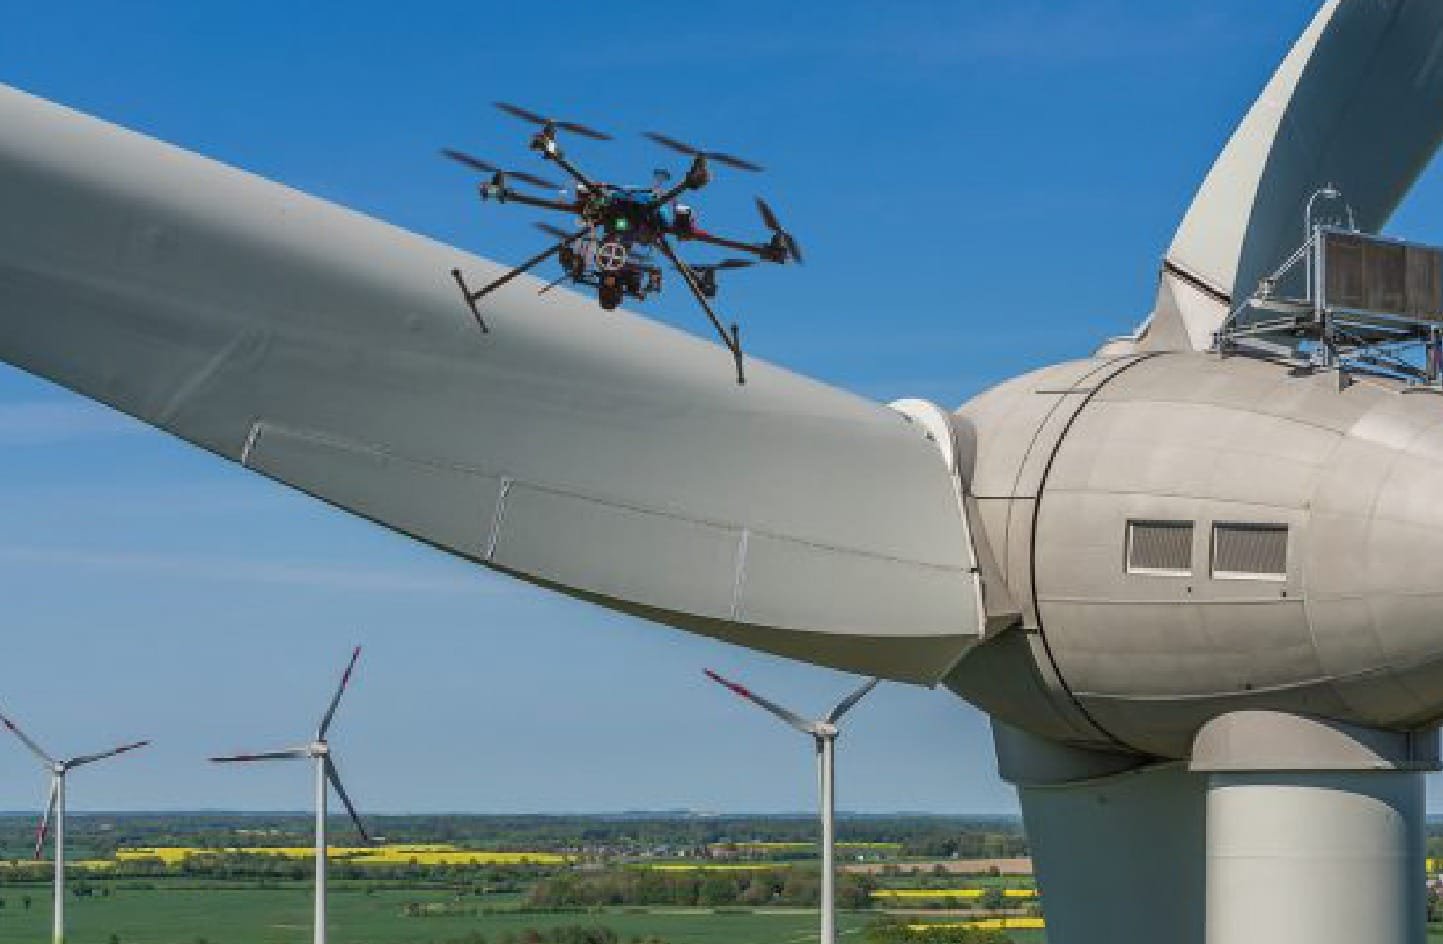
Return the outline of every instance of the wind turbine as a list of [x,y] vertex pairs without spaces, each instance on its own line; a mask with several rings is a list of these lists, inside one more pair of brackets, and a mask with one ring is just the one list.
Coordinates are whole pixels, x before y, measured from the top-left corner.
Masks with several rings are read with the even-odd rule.
[[52,939],[55,944],[64,944],[64,897],[65,887],[64,838],[66,811],[66,777],[70,770],[147,746],[150,742],[145,740],[122,745],[107,751],[57,760],[43,749],[6,716],[0,714],[0,720],[39,760],[50,773],[50,786],[46,809],[37,833],[34,849],[35,858],[40,858],[52,818],[54,822],[53,841],[53,924]]
[[357,646],[353,651],[335,692],[318,726],[315,737],[309,744],[292,748],[257,753],[211,757],[211,761],[221,763],[309,759],[315,763],[315,881],[313,941],[317,944],[326,944],[327,823],[328,784],[334,788],[364,841],[368,843],[372,841],[341,782],[327,737],[338,706],[349,683],[362,648]]
[[821,827],[821,859],[820,944],[835,944],[835,835],[834,776],[835,742],[840,733],[836,723],[878,684],[879,679],[873,677],[840,701],[822,718],[810,721],[707,668],[704,672],[709,678],[774,715],[792,727],[813,738],[817,757]]

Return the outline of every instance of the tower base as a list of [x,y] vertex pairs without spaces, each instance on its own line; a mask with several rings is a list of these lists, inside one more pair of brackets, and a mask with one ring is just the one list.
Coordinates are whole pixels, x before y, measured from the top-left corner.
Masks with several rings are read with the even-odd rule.
[[994,728],[1002,776],[1017,785],[1047,919],[1049,944],[1256,944],[1423,944],[1426,937],[1423,773],[1438,768],[1438,735],[1386,732],[1282,713],[1248,711],[1219,716],[1198,732],[1190,762],[1144,763],[1127,755],[1100,753],[1053,744],[998,724]]

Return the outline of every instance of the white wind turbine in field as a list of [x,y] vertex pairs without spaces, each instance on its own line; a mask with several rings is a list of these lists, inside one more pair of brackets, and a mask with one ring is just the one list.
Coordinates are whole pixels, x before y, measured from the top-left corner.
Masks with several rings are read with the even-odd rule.
[[50,826],[53,820],[53,924],[52,937],[54,944],[64,944],[65,868],[64,850],[66,813],[66,778],[69,770],[147,746],[150,741],[141,741],[125,744],[107,751],[58,760],[45,751],[6,716],[0,714],[0,720],[41,762],[50,774],[50,785],[46,809],[38,830],[34,850],[34,858],[40,858]]
[[327,739],[327,735],[342,697],[347,688],[362,648],[356,646],[332,698],[321,720],[314,738],[309,744],[292,748],[256,753],[211,757],[211,761],[223,763],[280,760],[311,759],[315,765],[315,881],[313,941],[317,944],[325,944],[327,911],[326,896],[327,874],[327,817],[328,785],[335,789],[364,842],[372,841],[341,782]]
[[836,723],[878,684],[879,679],[872,678],[839,702],[822,719],[808,720],[709,669],[704,672],[711,679],[772,714],[799,731],[813,738],[817,757],[820,798],[821,835],[820,944],[835,944],[835,810],[834,777],[835,743],[840,733]]

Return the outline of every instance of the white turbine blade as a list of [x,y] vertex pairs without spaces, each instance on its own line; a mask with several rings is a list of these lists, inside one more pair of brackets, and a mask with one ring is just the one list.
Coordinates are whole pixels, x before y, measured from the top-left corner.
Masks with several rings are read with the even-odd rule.
[[826,716],[826,722],[835,723],[862,699],[876,687],[880,680],[875,677],[866,682],[836,705]]
[[890,408],[751,359],[740,387],[729,350],[624,310],[599,317],[594,298],[559,289],[538,297],[543,280],[525,276],[478,302],[491,331],[482,334],[450,271],[479,287],[506,271],[498,265],[13,90],[0,90],[0,359],[96,399],[247,467],[472,561],[628,613],[763,650],[871,675],[932,684],[980,637],[978,594],[966,525],[951,472],[923,431]]
[[217,756],[207,758],[212,762],[223,763],[302,759],[311,757],[312,753],[309,747],[292,748],[265,752]]
[[815,734],[815,723],[806,719],[787,709],[753,692],[747,688],[723,677],[708,668],[705,673],[709,678],[743,698],[757,705],[797,729],[808,734]]
[[143,740],[122,745],[107,751],[93,754],[79,756],[66,761],[65,765],[70,768],[78,767],[145,747],[151,743],[147,740]]
[[1167,253],[1164,282],[1150,330],[1162,342],[1205,349],[1229,308],[1254,292],[1260,279],[1278,267],[1303,241],[1305,205],[1314,191],[1336,184],[1353,209],[1360,229],[1378,232],[1428,163],[1443,136],[1443,70],[1436,68],[1436,39],[1443,34],[1443,4],[1410,0],[1328,1],[1304,32],[1232,136],[1199,189]]
[[324,761],[326,777],[341,800],[363,840],[367,843],[371,842],[371,838],[343,786],[337,769],[331,757],[327,756]]
[[334,695],[318,727],[317,740],[324,740],[329,729],[340,701],[349,683],[355,666],[361,651],[361,646],[355,646],[349,661],[340,679]]
[[7,716],[0,714],[0,722],[7,728],[38,758],[48,766],[52,766],[57,762],[29,737]]
[[58,779],[52,776],[49,791],[47,805],[37,831],[33,857],[39,860],[43,853],[43,848],[48,834],[50,822],[55,813],[58,799]]

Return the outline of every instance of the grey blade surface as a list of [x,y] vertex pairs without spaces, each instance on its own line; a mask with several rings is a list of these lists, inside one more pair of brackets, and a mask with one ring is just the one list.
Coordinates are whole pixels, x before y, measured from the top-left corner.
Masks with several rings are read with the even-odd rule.
[[48,766],[54,764],[55,760],[17,726],[8,716],[0,714],[0,722],[8,729],[39,759]]
[[74,768],[129,752],[148,746],[150,742],[144,740],[125,744],[104,752],[78,756],[65,762],[67,767]]
[[34,846],[33,858],[37,859],[41,858],[48,833],[51,820],[55,813],[57,804],[59,780],[57,776],[51,778],[46,808],[37,830],[36,840]]
[[311,750],[302,747],[265,752],[217,756],[207,758],[212,762],[223,763],[280,760],[303,759],[311,756]]
[[348,686],[361,651],[361,646],[355,646],[347,665],[342,674],[335,692],[318,727],[317,740],[324,739],[330,727],[339,704]]
[[827,714],[826,719],[829,723],[835,723],[862,699],[876,687],[880,680],[873,677],[866,682],[842,700]]
[[[614,609],[770,652],[886,678],[933,683],[980,637],[967,533],[949,471],[925,433],[891,409],[749,358],[745,387],[735,384],[733,358],[720,345],[624,311],[602,312],[593,297],[561,288],[537,296],[542,281],[525,275],[480,301],[491,333],[481,334],[449,271],[481,286],[507,270],[499,265],[2,86],[0,91],[0,358],[352,512],[489,567]],[[668,319],[704,331],[685,292],[668,294]],[[756,316],[822,318],[819,312],[757,311]]]
[[815,733],[815,723],[795,713],[735,682],[729,680],[710,670],[705,670],[705,674],[711,679],[746,700],[762,708],[803,733],[811,734]]
[[371,838],[342,783],[336,766],[331,757],[327,756],[324,761],[326,776],[329,782],[342,802],[363,840],[369,843]]

